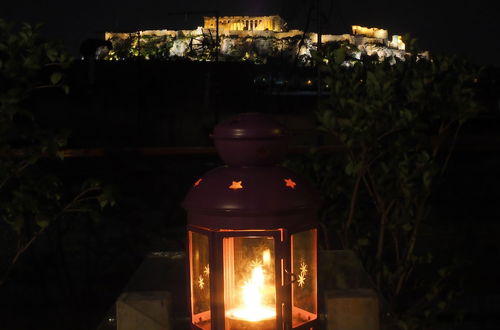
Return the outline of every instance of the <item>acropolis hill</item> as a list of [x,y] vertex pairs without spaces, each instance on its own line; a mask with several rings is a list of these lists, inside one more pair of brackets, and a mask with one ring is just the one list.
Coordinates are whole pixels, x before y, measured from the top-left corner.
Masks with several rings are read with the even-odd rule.
[[[219,46],[217,52],[217,60],[225,61],[249,60],[258,63],[265,63],[268,57],[279,57],[283,59],[297,59],[306,64],[311,58],[311,50],[316,49],[318,41],[318,34],[313,32],[306,33],[296,29],[286,30],[286,23],[278,14],[269,16],[220,16],[217,26],[217,17],[204,17],[204,26],[191,30],[149,30],[126,33],[105,32],[105,39],[111,41],[114,49],[107,55],[106,59],[121,59],[139,56],[146,59],[185,58],[192,60],[213,60],[218,38]],[[400,36],[394,35],[389,39],[388,31],[383,29],[352,26],[352,34],[333,35],[329,34],[321,34],[321,44],[327,44],[333,42],[347,42],[357,47],[360,52],[370,55],[376,54],[382,59],[405,58],[405,46]]]

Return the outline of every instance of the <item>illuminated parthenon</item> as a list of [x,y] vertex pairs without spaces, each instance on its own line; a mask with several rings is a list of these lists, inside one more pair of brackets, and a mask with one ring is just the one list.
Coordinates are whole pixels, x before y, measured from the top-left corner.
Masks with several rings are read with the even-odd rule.
[[[285,24],[284,20],[278,15],[274,15],[270,16],[227,16],[219,17],[219,30],[238,31],[267,31],[282,32]],[[204,17],[204,29],[216,29],[216,17]]]

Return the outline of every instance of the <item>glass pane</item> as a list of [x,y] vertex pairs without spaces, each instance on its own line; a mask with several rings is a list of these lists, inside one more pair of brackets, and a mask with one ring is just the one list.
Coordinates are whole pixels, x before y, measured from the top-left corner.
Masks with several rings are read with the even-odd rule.
[[292,286],[292,326],[296,327],[306,322],[313,320],[317,318],[317,251],[316,240],[317,230],[310,230],[291,235],[292,263],[292,272],[295,276],[295,280]]
[[189,231],[190,246],[190,276],[192,315],[192,323],[203,329],[210,329],[210,284],[209,277],[210,273],[209,264],[209,244],[207,236],[199,233]]
[[223,240],[224,258],[224,275],[225,329],[247,329],[264,330],[276,328],[276,303],[275,270],[274,239],[270,237],[230,237]]

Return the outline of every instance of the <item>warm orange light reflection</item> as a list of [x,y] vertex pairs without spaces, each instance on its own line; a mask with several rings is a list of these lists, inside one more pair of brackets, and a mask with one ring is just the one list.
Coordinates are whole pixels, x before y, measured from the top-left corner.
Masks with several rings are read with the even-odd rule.
[[262,252],[262,262],[252,262],[253,266],[250,273],[250,278],[244,284],[241,289],[242,304],[238,307],[232,309],[227,312],[228,317],[234,320],[239,320],[251,322],[258,322],[266,320],[272,320],[276,318],[276,310],[274,305],[264,305],[265,295],[274,293],[274,288],[270,285],[266,283],[266,275],[262,265],[269,265],[271,261],[271,257],[270,250],[267,249]]
[[267,249],[263,251],[263,262],[265,266],[270,266],[271,260],[271,254],[269,249]]

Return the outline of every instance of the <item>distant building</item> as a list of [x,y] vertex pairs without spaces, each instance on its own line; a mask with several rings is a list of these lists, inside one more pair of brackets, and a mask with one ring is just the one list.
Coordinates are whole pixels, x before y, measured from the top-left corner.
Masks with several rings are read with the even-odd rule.
[[368,37],[382,39],[388,39],[388,31],[384,29],[363,27],[358,25],[353,25],[352,27],[352,31],[353,35],[362,35]]
[[[270,16],[227,16],[219,17],[219,30],[236,31],[268,31],[281,32],[284,30],[285,22],[279,15],[274,15]],[[204,29],[216,29],[216,17],[204,17]]]

